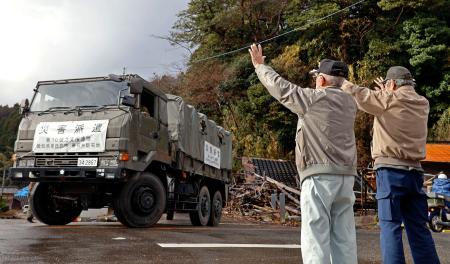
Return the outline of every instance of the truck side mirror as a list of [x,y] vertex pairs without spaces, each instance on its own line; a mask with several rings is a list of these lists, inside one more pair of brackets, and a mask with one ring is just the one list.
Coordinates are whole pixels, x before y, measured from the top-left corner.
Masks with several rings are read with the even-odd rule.
[[135,107],[136,103],[136,98],[131,96],[125,95],[127,96],[122,97],[121,104],[126,106]]
[[142,79],[140,78],[132,78],[132,79],[129,85],[130,87],[130,93],[133,94],[140,94],[142,93],[144,84]]
[[23,114],[29,111],[29,100],[27,99],[23,99],[20,104],[19,114],[20,113],[21,114]]

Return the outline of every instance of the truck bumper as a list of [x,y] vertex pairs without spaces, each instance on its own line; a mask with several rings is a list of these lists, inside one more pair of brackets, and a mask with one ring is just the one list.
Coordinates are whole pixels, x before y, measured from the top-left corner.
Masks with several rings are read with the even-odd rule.
[[33,182],[44,182],[42,181],[50,182],[73,181],[86,181],[105,182],[117,181],[122,178],[122,168],[99,168],[95,167],[91,168],[87,167],[41,167],[19,168],[10,168],[9,174],[11,179],[14,181]]

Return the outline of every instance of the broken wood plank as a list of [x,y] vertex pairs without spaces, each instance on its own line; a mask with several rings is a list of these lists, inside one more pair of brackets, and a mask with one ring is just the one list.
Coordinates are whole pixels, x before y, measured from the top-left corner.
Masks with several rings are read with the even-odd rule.
[[257,209],[264,211],[265,212],[272,213],[276,212],[271,208],[261,207],[262,206],[255,205],[253,204],[252,206]]
[[299,215],[301,214],[300,211],[299,211],[296,209],[290,206],[286,205],[285,204],[285,209],[290,212],[295,213],[293,214]]
[[[280,189],[289,191],[300,196],[300,191],[286,185],[271,178],[267,176],[265,176],[265,178],[268,182],[272,183],[278,186]],[[265,179],[264,177],[255,173],[254,173],[256,177]]]

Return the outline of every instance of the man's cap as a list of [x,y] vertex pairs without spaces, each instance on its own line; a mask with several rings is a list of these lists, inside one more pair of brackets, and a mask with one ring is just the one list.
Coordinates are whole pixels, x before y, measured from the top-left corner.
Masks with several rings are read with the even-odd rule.
[[319,64],[319,68],[314,70],[310,71],[310,74],[321,73],[327,74],[328,75],[347,78],[348,76],[348,65],[341,61],[337,61],[329,59],[322,59]]
[[386,77],[385,79],[387,80],[391,79],[396,80],[400,79],[403,80],[410,80],[414,81],[413,77],[409,70],[407,68],[400,66],[393,66],[392,68],[391,66],[387,72]]

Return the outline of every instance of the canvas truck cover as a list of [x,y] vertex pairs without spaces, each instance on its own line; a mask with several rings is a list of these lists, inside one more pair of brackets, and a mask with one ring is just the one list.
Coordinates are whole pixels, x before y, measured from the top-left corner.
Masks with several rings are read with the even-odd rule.
[[213,121],[208,119],[204,114],[197,112],[193,106],[187,104],[178,96],[167,94],[168,124],[169,138],[172,143],[175,144],[177,149],[197,160],[199,160],[215,168],[222,169],[231,170],[232,166],[232,142],[231,133],[219,126]]

